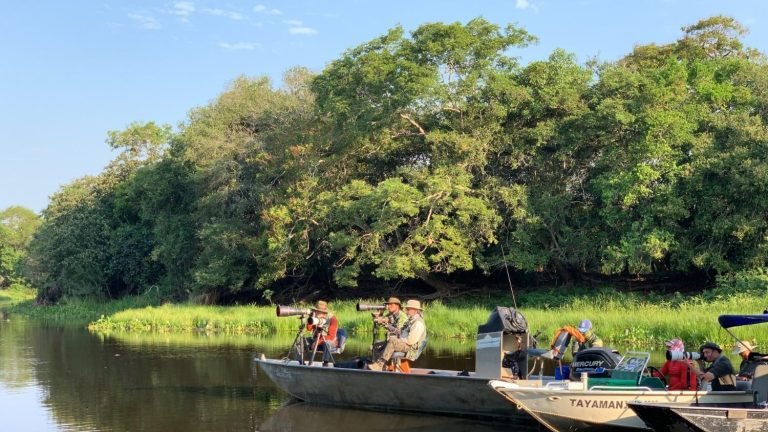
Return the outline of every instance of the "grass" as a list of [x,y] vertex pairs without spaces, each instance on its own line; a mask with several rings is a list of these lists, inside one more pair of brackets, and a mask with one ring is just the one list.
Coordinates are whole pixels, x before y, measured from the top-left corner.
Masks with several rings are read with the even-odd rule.
[[32,288],[19,284],[12,284],[9,288],[0,289],[0,310],[4,310],[8,308],[12,307],[21,303],[32,301],[36,296],[36,291]]
[[[620,346],[662,348],[663,341],[677,336],[687,342],[688,349],[694,350],[705,341],[712,340],[728,348],[732,342],[730,336],[718,326],[716,319],[719,314],[761,313],[768,304],[768,290],[754,290],[738,292],[718,290],[708,291],[693,296],[619,293],[606,289],[595,291],[584,288],[576,291],[541,291],[518,294],[518,306],[527,319],[532,331],[542,330],[541,345],[547,345],[558,328],[565,324],[575,325],[580,319],[589,318],[594,324],[595,330],[609,345]],[[90,329],[99,332],[174,334],[192,333],[254,336],[279,335],[291,338],[300,323],[296,317],[276,317],[274,306],[202,306],[190,304],[158,304],[157,299],[135,297],[106,303],[71,299],[59,305],[48,307],[34,306],[31,301],[18,302],[7,310],[34,318],[64,322],[88,324]],[[511,306],[511,298],[506,294],[427,303],[425,313],[432,348],[442,340],[451,341],[443,348],[450,350],[449,344],[473,346],[477,327],[488,319],[490,311],[497,305]],[[371,321],[368,312],[356,312],[357,300],[332,301],[330,306],[350,335],[370,335]],[[734,332],[744,339],[755,340],[764,347],[768,342],[768,325],[739,329]],[[362,299],[366,303],[381,303],[384,299]]]

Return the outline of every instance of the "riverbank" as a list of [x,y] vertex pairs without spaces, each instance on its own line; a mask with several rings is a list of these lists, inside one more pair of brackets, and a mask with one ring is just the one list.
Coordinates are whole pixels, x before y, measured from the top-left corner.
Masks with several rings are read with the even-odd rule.
[[[547,345],[558,327],[568,324],[573,325],[586,317],[593,321],[596,331],[608,344],[627,346],[659,346],[670,337],[680,337],[692,348],[705,341],[711,340],[726,345],[731,345],[731,337],[718,326],[716,319],[719,314],[761,313],[768,304],[768,294],[763,289],[737,292],[707,291],[695,295],[620,293],[607,289],[600,290],[578,289],[569,291],[553,290],[518,293],[518,306],[527,319],[532,332],[542,330],[541,342]],[[36,306],[31,298],[23,300],[23,291],[13,295],[16,300],[1,306],[4,310],[38,320],[49,320],[87,326],[96,332],[119,332],[184,333],[205,332],[242,335],[290,334],[297,330],[298,319],[294,317],[276,318],[274,306],[203,306],[191,304],[160,304],[159,299],[143,296],[108,302],[70,300],[54,306]],[[459,340],[473,340],[478,324],[486,321],[490,311],[496,306],[512,306],[510,295],[497,294],[426,303],[425,316],[431,337]],[[358,301],[381,304],[383,298],[331,301],[331,308],[351,335],[370,334],[371,326],[370,314],[355,310]],[[736,332],[741,338],[755,339],[762,345],[768,343],[768,328],[749,328],[749,333]],[[0,301],[5,294],[4,289],[0,294]]]

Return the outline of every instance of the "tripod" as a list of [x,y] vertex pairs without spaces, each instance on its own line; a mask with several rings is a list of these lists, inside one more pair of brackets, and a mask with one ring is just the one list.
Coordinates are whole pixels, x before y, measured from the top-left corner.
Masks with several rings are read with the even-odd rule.
[[292,353],[295,353],[299,364],[304,365],[305,363],[304,359],[305,345],[305,341],[303,336],[306,326],[306,317],[303,315],[299,316],[300,321],[298,330],[294,340],[287,356],[290,360]]
[[305,354],[308,344],[304,337],[304,333],[307,325],[307,320],[305,316],[301,314],[299,326],[297,333],[287,356],[290,360],[292,353],[295,353],[296,359],[300,365],[307,364],[311,366],[318,350],[321,335],[324,328],[317,326],[313,332],[313,343],[311,356],[308,363],[305,361]]

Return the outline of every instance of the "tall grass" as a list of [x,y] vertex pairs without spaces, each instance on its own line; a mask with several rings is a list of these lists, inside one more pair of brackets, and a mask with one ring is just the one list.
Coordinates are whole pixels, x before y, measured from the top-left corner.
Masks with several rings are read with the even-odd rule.
[[[532,331],[542,330],[541,345],[548,345],[555,331],[564,324],[574,325],[584,318],[592,320],[596,332],[608,345],[662,348],[663,341],[673,337],[681,337],[692,351],[706,340],[729,346],[732,341],[729,335],[718,326],[716,319],[719,314],[761,313],[768,304],[768,292],[762,289],[745,291],[713,290],[694,295],[626,294],[606,289],[598,291],[583,289],[578,291],[542,291],[518,294],[517,305],[527,319]],[[172,304],[158,305],[158,299],[135,297],[106,303],[94,301],[71,299],[57,306],[37,307],[28,302],[11,307],[11,311],[36,318],[78,323],[90,323],[88,328],[100,332],[144,332],[161,334],[182,333],[216,333],[228,335],[293,335],[301,321],[295,317],[276,317],[274,306],[202,306],[190,304]],[[478,326],[486,321],[496,305],[512,306],[512,301],[507,295],[427,302],[424,313],[431,345],[439,340],[451,340],[450,344],[472,346]],[[331,301],[331,308],[350,335],[370,335],[372,326],[370,313],[355,311],[357,300]],[[739,337],[756,341],[764,347],[768,342],[768,325],[733,330]],[[359,300],[365,303],[383,303],[383,298]],[[308,309],[309,304],[297,305]]]

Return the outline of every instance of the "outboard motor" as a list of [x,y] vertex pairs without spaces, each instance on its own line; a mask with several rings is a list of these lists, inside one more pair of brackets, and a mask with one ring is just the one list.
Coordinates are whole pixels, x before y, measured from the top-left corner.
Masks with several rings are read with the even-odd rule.
[[575,354],[571,363],[571,378],[578,380],[583,372],[587,373],[589,377],[610,377],[612,372],[621,360],[621,356],[609,348],[596,347],[579,351]]
[[528,370],[528,360],[527,351],[531,343],[527,322],[524,316],[517,309],[506,307],[496,307],[489,317],[486,323],[479,326],[476,343],[476,363],[475,372],[476,376],[492,379],[497,379],[505,377],[518,378],[526,377]]

